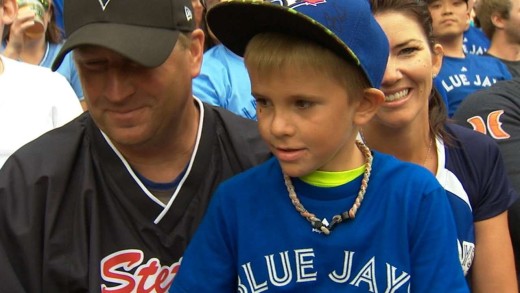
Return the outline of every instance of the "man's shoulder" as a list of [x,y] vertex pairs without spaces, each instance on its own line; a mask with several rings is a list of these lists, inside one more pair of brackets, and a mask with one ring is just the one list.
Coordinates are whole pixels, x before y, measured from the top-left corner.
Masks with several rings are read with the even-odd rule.
[[219,140],[226,145],[225,147],[231,151],[243,162],[249,162],[255,165],[266,160],[271,155],[266,143],[262,139],[259,133],[256,121],[242,117],[223,108],[206,104],[204,104],[204,111],[207,113],[206,124],[211,125],[215,130]]
[[489,114],[493,113],[498,116],[502,115],[507,112],[508,115],[512,115],[515,117],[519,117],[520,113],[520,78],[516,78],[511,80],[501,80],[491,86],[491,87],[476,91],[468,95],[459,107],[453,117],[459,124],[465,122],[466,120],[475,116],[480,116],[485,120]]
[[[467,54],[465,58],[467,64],[471,64],[474,68],[484,69],[484,72],[490,71],[492,72],[496,71],[501,72],[507,71],[509,73],[505,64],[498,58],[491,55],[483,55]],[[510,79],[511,77],[507,78]]]
[[226,131],[233,135],[248,135],[259,136],[258,130],[257,121],[245,118],[234,113],[224,108],[207,104],[203,104],[205,105],[205,111],[211,111],[215,118],[214,119],[218,121],[225,126]]
[[69,160],[75,160],[75,157],[82,146],[82,142],[87,132],[86,130],[91,121],[88,112],[83,114],[62,126],[49,131],[23,146],[13,153],[12,159],[23,165],[29,166],[45,166],[47,163],[52,165],[58,162],[63,162]]
[[459,152],[469,154],[469,158],[478,158],[481,154],[485,153],[490,154],[500,152],[497,143],[490,137],[482,133],[460,125],[453,123],[449,123],[445,126],[447,131],[455,140],[452,145],[448,145],[451,153],[455,152]]
[[[509,80],[499,81],[489,88],[487,92],[482,92],[482,94],[492,94],[496,95],[509,96],[515,99],[520,99],[520,77],[516,77],[514,78]],[[479,92],[476,92],[475,95],[479,94]]]

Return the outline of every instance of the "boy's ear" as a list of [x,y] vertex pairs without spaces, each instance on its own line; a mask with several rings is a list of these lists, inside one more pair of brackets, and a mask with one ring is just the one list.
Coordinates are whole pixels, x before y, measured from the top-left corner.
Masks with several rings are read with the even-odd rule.
[[372,118],[377,112],[380,106],[384,101],[384,94],[381,90],[374,88],[369,88],[364,90],[363,91],[363,97],[360,102],[357,109],[354,120],[354,123],[359,126],[362,126],[369,122]]

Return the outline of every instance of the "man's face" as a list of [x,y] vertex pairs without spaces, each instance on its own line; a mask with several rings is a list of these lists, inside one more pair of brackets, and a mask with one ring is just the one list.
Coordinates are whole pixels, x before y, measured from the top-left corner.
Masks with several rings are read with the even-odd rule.
[[463,0],[438,0],[430,3],[429,5],[429,9],[432,16],[433,34],[438,38],[457,37],[462,35],[467,28],[469,20],[469,14],[467,2]]
[[520,45],[520,0],[511,0],[511,9],[509,12],[509,18],[504,20],[504,30],[510,42],[515,44]]
[[100,129],[109,136],[114,144],[119,148],[137,148],[149,145],[156,145],[168,139],[174,139],[171,134],[172,129],[177,129],[186,117],[186,109],[193,106],[193,100],[191,94],[191,81],[200,71],[203,37],[202,31],[198,30],[191,35],[192,41],[185,45],[182,44],[180,38],[166,61],[158,67],[152,68],[145,67],[111,50],[97,46],[84,46],[76,49],[74,53],[88,108],[92,117]]

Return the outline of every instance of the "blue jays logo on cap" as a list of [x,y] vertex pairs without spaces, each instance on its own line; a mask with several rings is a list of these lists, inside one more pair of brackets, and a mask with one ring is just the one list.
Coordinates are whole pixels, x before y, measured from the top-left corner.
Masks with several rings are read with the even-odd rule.
[[98,0],[101,5],[102,10],[104,11],[109,3],[110,3],[111,0]]
[[328,2],[325,0],[305,0],[300,2],[299,2],[292,5],[291,7],[293,8],[298,7],[304,5],[311,5],[315,6],[319,4],[322,4]]
[[360,67],[372,87],[379,88],[386,68],[389,50],[389,44],[385,34],[373,16],[368,0],[304,0],[286,8],[258,1],[237,0],[220,2],[207,12],[206,19],[210,29],[219,40],[223,44],[239,56],[243,56],[248,43],[255,35],[266,32],[272,32],[290,35],[314,42],[330,50],[340,57]]

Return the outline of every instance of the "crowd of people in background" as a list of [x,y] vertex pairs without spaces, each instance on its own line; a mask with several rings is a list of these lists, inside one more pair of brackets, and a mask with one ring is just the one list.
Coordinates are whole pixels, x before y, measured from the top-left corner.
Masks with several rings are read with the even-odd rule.
[[[250,290],[350,290],[406,292],[520,292],[520,0],[124,0],[0,0],[0,283],[7,292],[98,292],[118,289],[130,292],[168,292],[188,292]],[[433,194],[446,200],[431,200]]]

